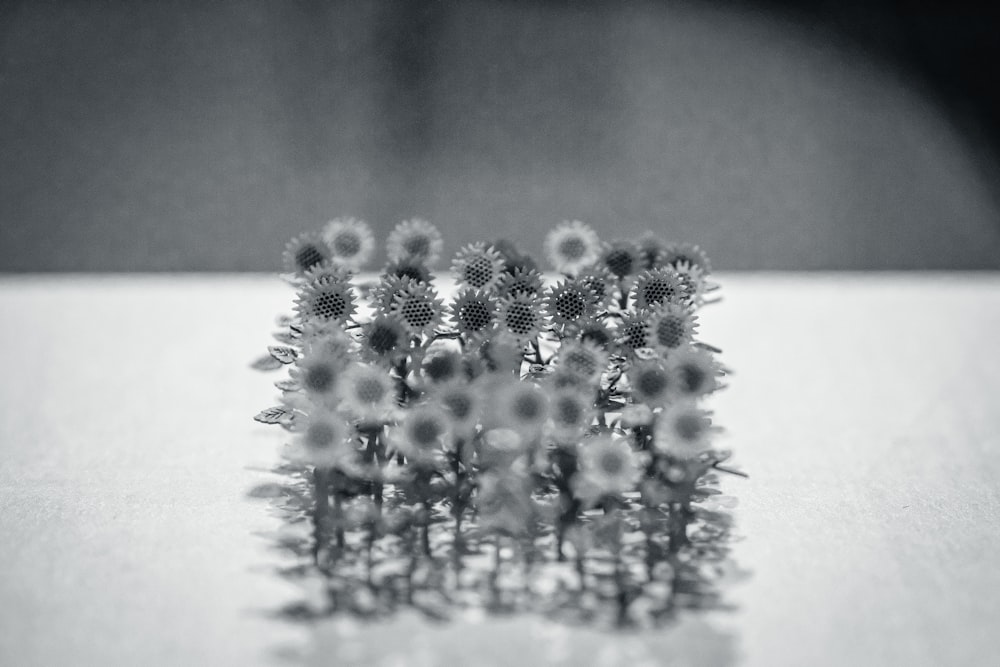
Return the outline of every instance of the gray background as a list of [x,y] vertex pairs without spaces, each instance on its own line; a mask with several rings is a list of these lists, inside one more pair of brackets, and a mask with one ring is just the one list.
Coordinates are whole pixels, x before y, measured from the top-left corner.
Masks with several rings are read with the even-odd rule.
[[548,228],[565,218],[585,219],[607,239],[655,228],[671,239],[699,241],[725,269],[918,268],[1000,268],[1000,223],[995,162],[971,135],[957,132],[933,97],[913,80],[810,27],[731,5],[697,2],[537,3],[519,2],[170,2],[3,2],[0,8],[0,271],[89,270],[276,270],[287,238],[339,214],[365,217],[382,237],[399,219],[419,215],[438,223],[452,252],[468,241],[505,235],[535,249]]

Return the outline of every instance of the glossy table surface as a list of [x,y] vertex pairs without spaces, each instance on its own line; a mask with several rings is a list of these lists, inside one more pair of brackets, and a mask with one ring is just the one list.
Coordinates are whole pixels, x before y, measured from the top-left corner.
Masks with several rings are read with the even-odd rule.
[[722,490],[739,499],[733,559],[741,575],[723,593],[733,610],[684,615],[678,625],[655,631],[613,633],[566,626],[534,617],[470,618],[435,626],[408,614],[378,625],[335,620],[307,627],[273,619],[272,611],[302,592],[273,574],[279,559],[259,533],[276,529],[279,521],[262,501],[247,499],[248,490],[268,478],[283,436],[249,418],[275,399],[271,380],[247,368],[268,343],[274,314],[288,311],[292,294],[276,277],[251,275],[115,276],[0,276],[0,665],[458,664],[757,665],[983,665],[1000,653],[1000,409],[1000,350],[1000,274],[722,274],[725,300],[702,315],[702,338],[724,349],[723,360],[737,372],[712,405],[737,462],[752,478],[726,478]]

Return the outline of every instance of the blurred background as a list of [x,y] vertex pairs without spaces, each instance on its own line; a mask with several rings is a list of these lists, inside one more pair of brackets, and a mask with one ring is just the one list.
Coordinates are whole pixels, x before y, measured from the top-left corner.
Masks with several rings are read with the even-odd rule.
[[424,216],[440,226],[451,253],[467,242],[505,235],[534,250],[549,228],[565,218],[584,219],[608,240],[655,229],[668,239],[700,242],[721,269],[1000,269],[1000,85],[1000,13],[970,5],[892,0],[592,1],[547,0],[141,1],[0,1],[0,271],[277,271],[286,239],[342,214],[366,218],[382,238],[401,218]]

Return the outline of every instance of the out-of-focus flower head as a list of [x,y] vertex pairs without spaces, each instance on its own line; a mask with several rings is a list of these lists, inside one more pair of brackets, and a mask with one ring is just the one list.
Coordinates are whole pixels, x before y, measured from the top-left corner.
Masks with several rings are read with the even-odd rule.
[[439,260],[443,244],[441,235],[436,227],[427,221],[419,218],[414,218],[399,223],[388,236],[386,249],[389,260],[394,262],[406,259],[415,260],[427,266],[432,266]]
[[490,244],[501,256],[504,262],[504,272],[513,274],[518,269],[524,271],[537,270],[537,265],[533,258],[529,255],[520,251],[513,242],[508,239],[501,238]]
[[688,345],[692,340],[697,327],[697,317],[689,307],[676,304],[666,304],[656,309],[649,318],[650,331],[649,344],[660,351],[664,356],[669,357],[671,353]]
[[398,316],[403,323],[413,334],[418,335],[430,332],[442,320],[443,302],[436,297],[436,293],[433,288],[426,284],[408,281],[405,286],[394,294],[393,299],[389,312]]
[[465,367],[463,355],[455,350],[447,349],[438,349],[428,354],[422,362],[421,373],[423,379],[432,384],[441,384],[465,378]]
[[445,443],[450,440],[450,421],[447,414],[438,406],[431,404],[423,404],[408,408],[401,422],[391,430],[390,439],[396,450],[404,455],[409,460],[420,465],[432,466],[441,460]]
[[350,278],[350,274],[342,267],[327,263],[323,263],[315,266],[302,275],[302,283],[309,284],[321,285],[338,282],[349,282]]
[[670,399],[675,390],[675,377],[659,361],[653,360],[636,362],[627,373],[632,392],[632,396],[635,402],[645,404],[652,408],[664,406]]
[[620,280],[637,273],[643,268],[641,255],[639,249],[635,243],[623,240],[617,240],[604,247],[600,257],[599,264]]
[[320,324],[336,322],[345,322],[356,310],[355,296],[352,286],[347,281],[338,281],[328,280],[305,284],[300,289],[295,307],[297,313],[302,323],[315,323]]
[[347,358],[337,354],[331,354],[332,350],[315,347],[306,351],[295,362],[295,367],[290,370],[290,376],[305,393],[311,402],[332,408],[336,406],[339,400],[338,389],[341,376],[346,368]]
[[664,255],[667,245],[658,235],[651,231],[647,231],[638,240],[637,244],[642,268],[650,270],[664,266]]
[[637,309],[651,309],[665,304],[676,303],[689,304],[688,293],[677,272],[672,268],[662,268],[642,272],[637,278],[632,288],[631,295]]
[[680,262],[673,266],[683,287],[685,296],[681,301],[694,307],[700,306],[704,301],[704,293],[709,290],[709,286],[702,271],[698,266],[690,264],[686,262]]
[[384,421],[393,410],[396,404],[395,387],[392,379],[384,367],[355,363],[349,366],[343,375],[340,385],[340,394],[343,407],[362,423],[376,423]]
[[460,333],[476,336],[484,336],[490,333],[496,326],[498,305],[496,299],[489,293],[478,290],[465,290],[458,294],[451,306],[450,311],[451,319]]
[[579,377],[589,383],[594,383],[600,380],[602,374],[607,367],[608,359],[607,353],[591,343],[579,341],[567,340],[561,346],[556,357],[557,368]]
[[676,387],[679,395],[686,398],[697,398],[713,392],[718,386],[717,377],[720,371],[718,366],[710,352],[689,346],[685,346],[671,353],[668,358],[668,367],[676,378]]
[[296,448],[295,457],[308,464],[323,468],[328,468],[348,463],[355,453],[349,439],[352,432],[343,416],[333,410],[317,409],[309,414],[302,429],[297,435],[293,444]]
[[433,277],[429,269],[422,263],[412,259],[403,258],[389,263],[382,272],[383,278],[390,278],[407,279],[421,283],[430,283]]
[[706,276],[711,273],[711,264],[707,255],[700,247],[694,244],[686,243],[673,243],[663,249],[662,258],[662,263],[667,266],[676,267],[683,263],[696,267],[701,271],[701,274]]
[[708,449],[712,427],[709,413],[695,406],[692,402],[680,401],[666,408],[655,418],[655,423],[653,444],[658,451],[679,458],[693,458]]
[[362,220],[350,217],[332,219],[323,227],[322,236],[331,252],[330,261],[334,265],[343,267],[351,271],[358,271],[371,259],[375,246],[374,237],[368,224]]
[[600,240],[592,228],[582,222],[573,220],[561,223],[547,234],[545,241],[545,249],[547,258],[556,271],[572,276],[596,262],[600,253]]
[[607,350],[609,345],[614,341],[615,336],[609,327],[599,320],[595,320],[582,325],[579,333],[581,342],[589,343],[597,347],[602,350]]
[[548,403],[546,395],[534,382],[517,380],[512,378],[498,383],[491,391],[493,408],[490,425],[494,427],[512,429],[529,441],[535,438],[541,431],[548,417]]
[[481,474],[479,482],[479,500],[480,524],[483,530],[514,536],[522,535],[534,520],[537,509],[531,497],[531,482],[529,477],[509,471],[494,470]]
[[494,249],[480,242],[465,247],[457,253],[452,264],[452,269],[459,288],[468,288],[487,291],[494,291],[504,274],[503,268],[504,264],[502,256]]
[[500,373],[514,373],[520,375],[520,371],[524,357],[525,343],[512,333],[506,331],[502,331],[486,340],[481,349],[483,358],[487,363],[490,370]]
[[575,280],[564,280],[550,288],[545,299],[545,308],[547,313],[551,318],[554,324],[566,326],[579,326],[593,319],[596,314],[597,299],[591,289]]
[[389,315],[378,313],[373,319],[362,326],[362,349],[364,356],[370,359],[392,362],[396,357],[406,349],[408,342],[408,334],[405,326],[398,316],[390,314]]
[[581,495],[592,499],[596,496],[619,494],[633,490],[640,474],[639,459],[626,440],[611,433],[605,432],[586,439],[581,443],[580,460],[582,476],[577,485],[577,492]]
[[301,278],[309,271],[323,264],[328,263],[331,257],[331,252],[325,241],[317,233],[307,232],[292,238],[287,244],[283,254],[283,264],[286,272]]
[[542,279],[537,270],[517,268],[512,272],[505,272],[495,292],[501,297],[510,297],[521,294],[531,297],[536,297],[542,294]]
[[550,398],[550,434],[555,442],[562,445],[575,444],[589,430],[594,414],[594,401],[592,393],[585,388],[563,388],[554,392]]
[[483,405],[483,401],[479,383],[452,382],[442,385],[435,386],[430,393],[429,402],[439,405],[449,417],[453,434],[460,438],[468,438],[474,434]]
[[500,300],[498,322],[500,331],[509,334],[518,340],[524,342],[535,339],[540,333],[545,322],[543,313],[539,309],[537,300],[525,294],[518,294]]

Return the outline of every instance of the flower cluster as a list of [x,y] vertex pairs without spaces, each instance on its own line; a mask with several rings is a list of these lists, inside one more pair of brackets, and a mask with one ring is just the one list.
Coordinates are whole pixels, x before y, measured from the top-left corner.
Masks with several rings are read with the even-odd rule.
[[[351,595],[347,608],[385,610],[401,599],[414,603],[415,576],[433,590],[472,589],[487,581],[490,605],[504,605],[504,575],[515,552],[529,564],[569,564],[576,583],[559,585],[574,607],[584,609],[584,594],[614,600],[617,621],[634,620],[631,605],[661,612],[674,606],[685,549],[691,548],[700,502],[717,492],[711,484],[727,453],[712,447],[717,430],[704,399],[722,387],[727,370],[717,361],[718,350],[698,339],[698,312],[714,290],[707,256],[695,245],[663,243],[651,233],[636,241],[602,243],[592,228],[578,221],[562,223],[548,234],[544,250],[554,273],[542,275],[534,261],[507,241],[471,244],[456,252],[448,276],[435,274],[444,243],[431,223],[416,218],[398,224],[386,241],[387,264],[377,278],[363,272],[374,254],[374,236],[365,222],[345,217],[290,241],[284,254],[286,277],[296,289],[295,315],[282,318],[278,341],[256,365],[265,369],[288,368],[288,376],[275,383],[282,393],[280,404],[258,413],[257,420],[281,425],[291,433],[290,468],[309,481],[314,564],[331,578],[365,569],[366,596]],[[542,593],[556,575],[540,566],[516,587]],[[492,549],[495,557],[481,580],[474,565]],[[378,566],[395,558],[409,563],[402,570]],[[595,565],[610,558],[610,569]]]

